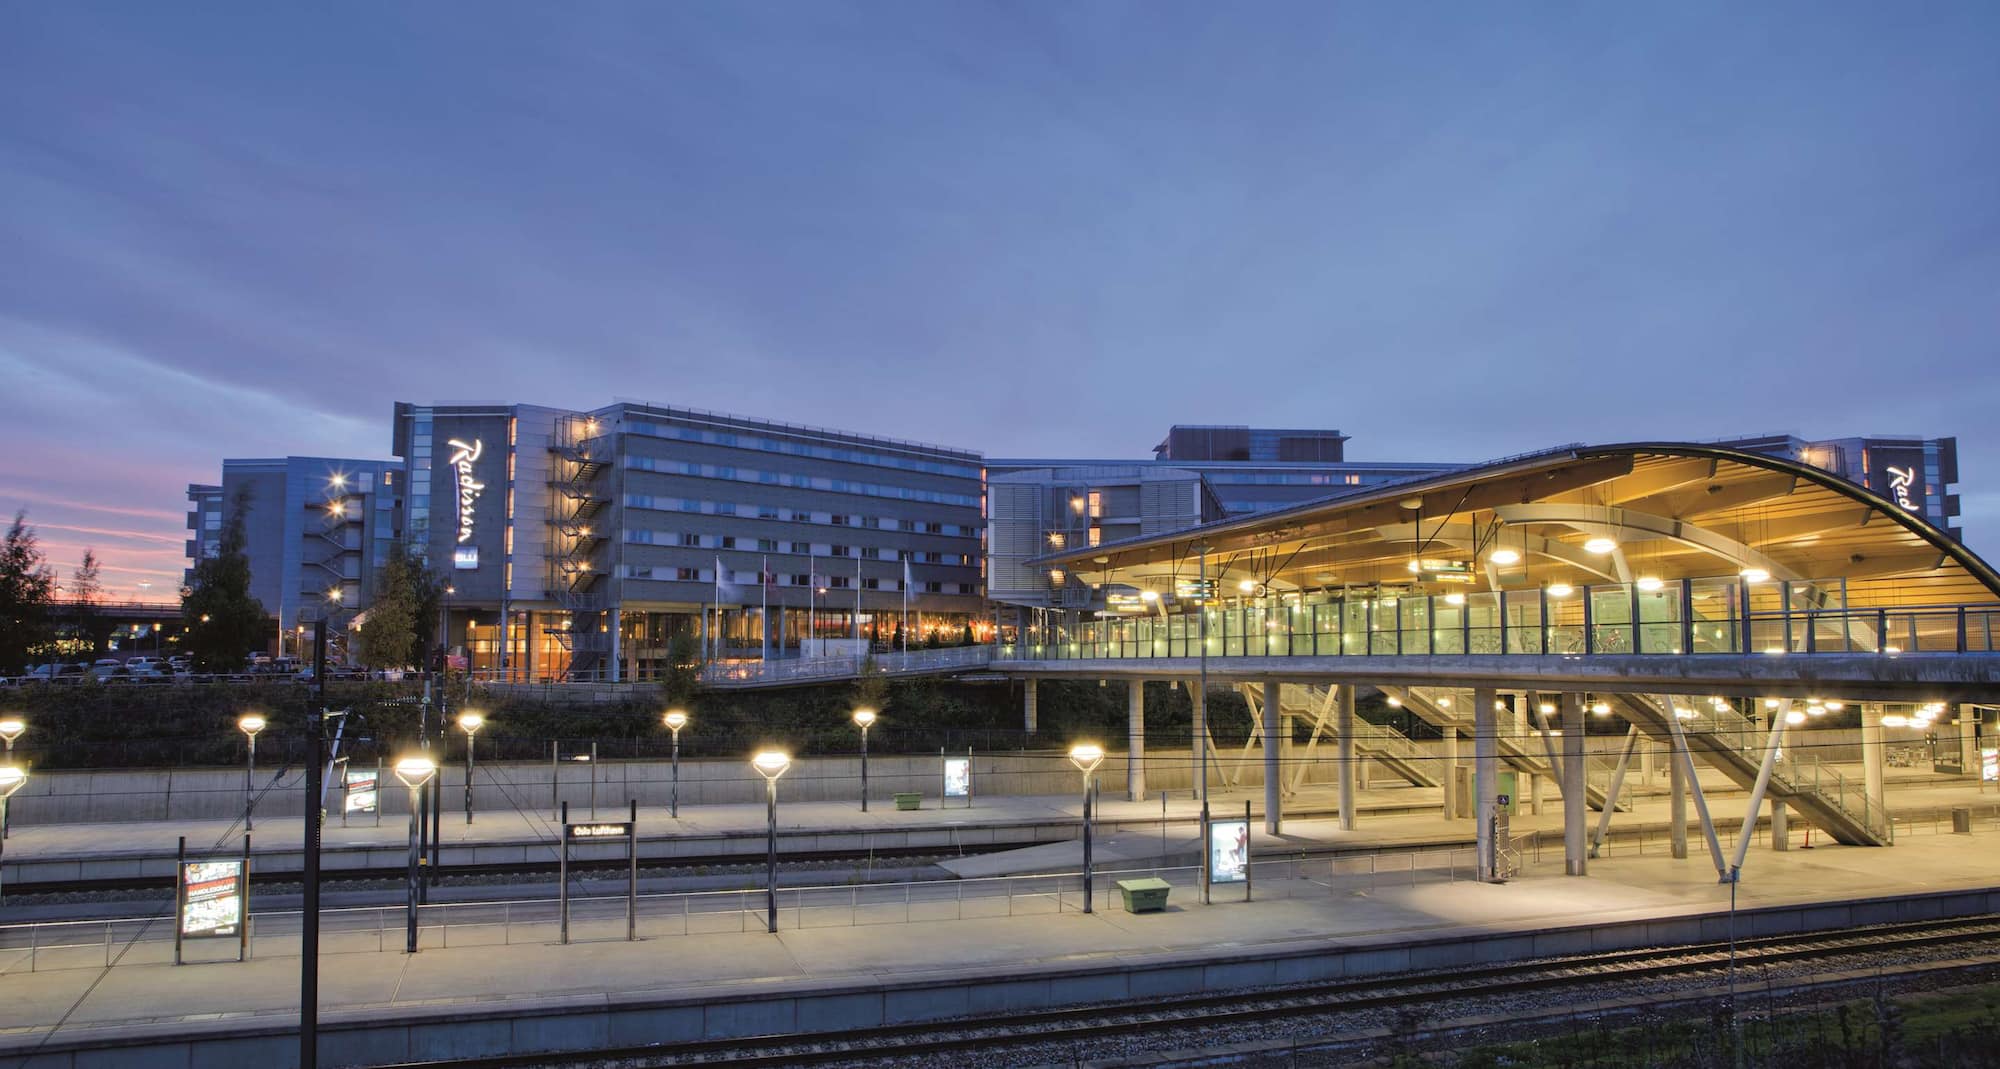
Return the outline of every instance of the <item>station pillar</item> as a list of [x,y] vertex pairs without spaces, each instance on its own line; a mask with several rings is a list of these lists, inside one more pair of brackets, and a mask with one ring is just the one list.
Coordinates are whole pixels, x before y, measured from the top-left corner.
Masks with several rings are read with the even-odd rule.
[[1354,721],[1355,722],[1355,691],[1353,685],[1341,683],[1337,692],[1336,703],[1336,729],[1338,733],[1338,795],[1340,829],[1344,831],[1354,831],[1356,826]]
[[1497,754],[1496,692],[1490,689],[1476,688],[1473,692],[1473,712],[1474,792],[1477,800],[1473,808],[1476,824],[1476,879],[1490,882],[1498,877],[1494,863],[1501,845],[1494,838],[1499,784]]
[[1024,734],[1031,735],[1036,734],[1038,713],[1037,706],[1037,678],[1029,675],[1025,678],[1024,693]]
[[1686,762],[1682,760],[1673,743],[1669,742],[1668,758],[1669,774],[1669,824],[1671,857],[1684,860],[1688,855],[1687,822],[1688,785],[1686,781]]
[[1266,834],[1277,835],[1281,831],[1282,805],[1280,753],[1282,728],[1281,683],[1274,679],[1266,679],[1262,686],[1264,721],[1263,726],[1265,818]]
[[1784,851],[1789,849],[1788,815],[1785,800],[1774,798],[1771,801],[1771,846],[1774,851]]
[[1979,714],[1976,705],[1961,702],[1958,706],[1958,723],[1960,734],[1960,756],[1963,773],[1972,776],[1976,782],[1981,774],[1981,768],[1978,743],[1975,734]]
[[1585,747],[1586,713],[1580,693],[1564,693],[1561,698],[1561,790],[1564,812],[1565,870],[1570,877],[1587,875],[1587,814],[1585,792]]
[[1884,709],[1880,703],[1867,703],[1862,706],[1861,727],[1862,757],[1864,788],[1870,806],[1880,805],[1886,808],[1886,799],[1884,790],[1885,768],[1884,730],[1881,721]]
[[1447,726],[1443,730],[1440,746],[1442,759],[1440,763],[1441,771],[1439,778],[1442,785],[1443,815],[1446,820],[1456,819],[1461,811],[1457,798],[1458,734],[1456,728]]
[[1127,764],[1129,801],[1144,802],[1146,795],[1146,785],[1144,763],[1144,681],[1139,678],[1128,681],[1128,759]]

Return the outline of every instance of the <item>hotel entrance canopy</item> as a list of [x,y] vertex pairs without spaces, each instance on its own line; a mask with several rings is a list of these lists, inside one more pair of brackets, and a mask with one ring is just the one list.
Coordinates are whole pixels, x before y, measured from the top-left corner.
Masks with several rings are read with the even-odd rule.
[[1770,456],[1695,444],[1641,443],[1551,450],[1187,530],[1050,554],[1032,563],[1111,594],[1095,620],[1074,613],[1047,619],[1020,643],[1044,646],[1039,657],[1188,656],[1195,604],[1208,592],[1211,655],[1840,653],[1993,652],[2000,623],[2000,575],[1944,532],[1888,498],[1817,468]]

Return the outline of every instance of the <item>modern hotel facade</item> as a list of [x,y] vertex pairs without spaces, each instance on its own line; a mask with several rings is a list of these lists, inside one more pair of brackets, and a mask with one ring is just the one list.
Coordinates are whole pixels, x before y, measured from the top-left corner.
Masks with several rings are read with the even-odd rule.
[[393,453],[404,460],[409,489],[404,526],[414,550],[449,580],[447,644],[464,650],[470,668],[528,678],[579,676],[624,680],[659,677],[675,634],[692,635],[715,659],[816,656],[989,637],[984,597],[981,457],[977,452],[659,405],[623,402],[585,412],[526,405],[396,405]]
[[251,591],[272,617],[271,653],[297,654],[300,625],[333,605],[349,610],[364,606],[372,592],[374,575],[395,549],[402,520],[402,466],[396,461],[321,457],[225,459],[219,484],[189,484],[186,552],[191,564],[216,554],[233,505],[241,497]]

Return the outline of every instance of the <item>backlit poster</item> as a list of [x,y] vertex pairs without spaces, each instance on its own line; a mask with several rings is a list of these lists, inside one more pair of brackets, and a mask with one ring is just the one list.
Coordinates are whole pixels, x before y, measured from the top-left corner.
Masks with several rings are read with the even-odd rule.
[[183,862],[181,868],[182,890],[181,934],[186,937],[208,937],[235,936],[242,921],[243,883],[244,864],[238,860]]
[[949,798],[965,798],[970,796],[970,757],[945,757],[944,762],[944,797]]
[[351,768],[346,771],[344,802],[344,814],[374,814],[379,806],[377,771],[373,769],[360,770]]
[[1248,820],[1211,821],[1208,845],[1209,883],[1214,884],[1244,882],[1248,876],[1250,828]]

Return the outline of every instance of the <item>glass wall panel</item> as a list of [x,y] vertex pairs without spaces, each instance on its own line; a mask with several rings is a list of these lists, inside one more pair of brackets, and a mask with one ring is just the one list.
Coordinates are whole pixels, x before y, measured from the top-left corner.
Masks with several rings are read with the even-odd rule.
[[1398,621],[1399,617],[1398,598],[1376,598],[1369,601],[1370,616],[1369,651],[1375,654],[1393,655],[1399,652],[1398,633]]
[[1620,654],[1633,652],[1633,630],[1629,586],[1621,584],[1587,586],[1586,594],[1591,600],[1592,623],[1594,633],[1591,651],[1600,654]]
[[1460,654],[1464,652],[1465,606],[1453,605],[1444,595],[1432,599],[1429,608],[1433,621],[1430,650],[1438,654]]
[[1736,653],[1742,648],[1737,619],[1737,601],[1739,581],[1733,578],[1690,579],[1694,646],[1694,653]]
[[1481,592],[1468,595],[1464,611],[1468,616],[1470,645],[1467,652],[1475,654],[1494,654],[1502,652],[1500,597],[1499,592]]
[[1541,595],[1539,590],[1509,591],[1504,596],[1504,608],[1507,618],[1507,637],[1508,653],[1540,654],[1544,652],[1541,613]]
[[1423,596],[1400,597],[1397,607],[1400,631],[1400,645],[1396,652],[1404,654],[1420,655],[1430,652],[1429,640],[1430,608],[1430,598]]
[[1370,652],[1370,614],[1367,599],[1351,598],[1339,603],[1339,627],[1341,643],[1340,652],[1345,655],[1356,655]]
[[1638,595],[1639,621],[1636,651],[1649,654],[1678,654],[1682,652],[1682,636],[1680,624],[1681,582],[1668,582],[1658,591],[1640,591]]
[[1551,594],[1548,599],[1548,616],[1549,652],[1559,654],[1579,654],[1585,651],[1583,631],[1584,615],[1582,595],[1574,591],[1562,598]]

